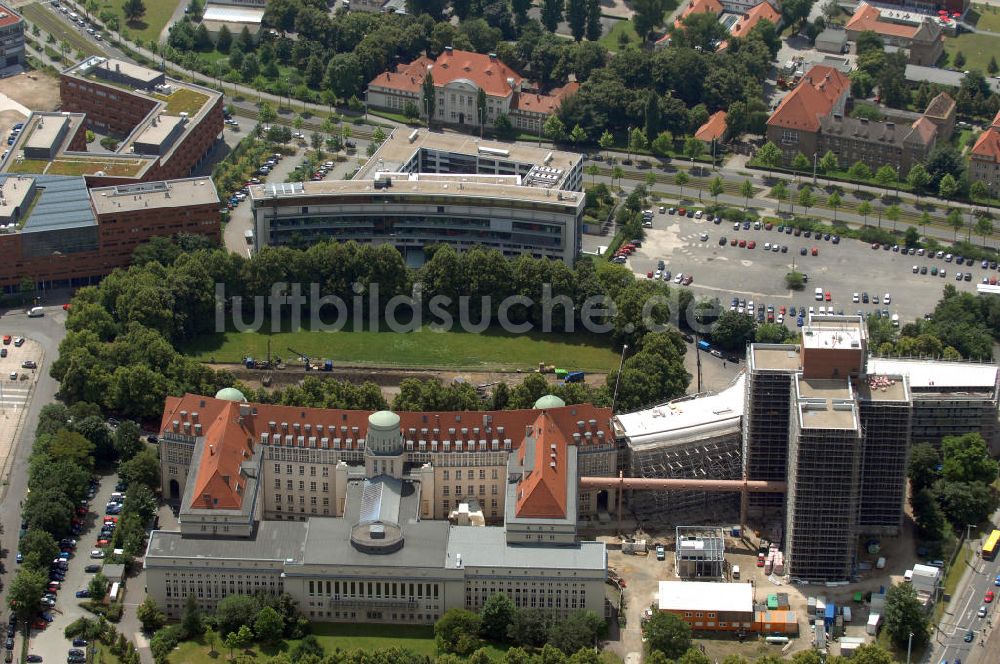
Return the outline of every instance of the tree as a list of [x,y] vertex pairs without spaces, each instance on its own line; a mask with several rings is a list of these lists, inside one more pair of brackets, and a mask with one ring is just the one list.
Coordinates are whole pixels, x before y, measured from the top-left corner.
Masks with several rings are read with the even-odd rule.
[[128,420],[121,422],[114,432],[113,437],[113,445],[115,452],[120,460],[126,461],[132,458],[145,447],[139,437],[140,429],[134,421]]
[[943,511],[954,526],[961,528],[968,524],[981,523],[997,508],[997,493],[988,485],[982,482],[955,482],[943,480],[939,480],[934,487],[934,492]]
[[588,11],[587,0],[565,0],[565,15],[573,38],[578,42],[583,39],[586,29]]
[[575,145],[582,143],[587,140],[587,134],[585,130],[578,124],[576,124],[570,133],[569,137],[571,142]]
[[550,32],[554,32],[563,18],[563,0],[542,0],[541,13],[541,21],[544,27]]
[[220,28],[216,40],[215,47],[218,52],[225,54],[229,53],[233,40],[232,34],[229,28],[224,23]]
[[645,136],[655,142],[661,128],[660,103],[659,96],[655,90],[651,90],[647,97],[644,115],[645,131]]
[[917,247],[920,241],[920,232],[914,227],[909,225],[904,235],[904,243],[907,248]]
[[983,243],[985,245],[987,241],[987,236],[993,234],[993,221],[987,216],[978,216],[975,227],[976,233],[982,237]]
[[436,96],[433,77],[430,71],[428,71],[422,84],[422,97],[425,111],[427,115],[428,122],[428,126],[431,126],[435,113]]
[[780,149],[772,142],[768,140],[757,152],[756,156],[758,161],[768,169],[768,175],[770,176],[773,169],[780,163],[781,153]]
[[848,170],[848,176],[853,180],[860,182],[868,181],[872,176],[871,169],[864,162],[859,160],[854,163]]
[[600,0],[587,0],[586,4],[587,6],[586,38],[590,41],[598,41],[602,35],[603,28],[601,22],[601,7]]
[[715,204],[718,205],[718,197],[724,190],[724,186],[721,177],[717,175],[709,182],[709,193],[713,196]]
[[654,154],[661,157],[669,155],[673,149],[673,135],[668,131],[661,131],[652,142],[651,147]]
[[275,643],[282,638],[284,627],[284,621],[280,614],[273,608],[269,606],[265,606],[259,612],[254,621],[254,632],[259,640],[266,644],[271,644]]
[[257,118],[259,123],[264,124],[269,124],[275,121],[277,115],[273,107],[267,102],[261,102],[259,106]]
[[566,134],[566,127],[557,114],[552,114],[546,120],[543,129],[543,135],[554,143],[562,142],[565,138]]
[[22,568],[29,568],[45,569],[49,564],[59,553],[58,543],[48,532],[35,528],[30,528],[21,539],[18,544],[18,552],[23,555]]
[[227,634],[238,631],[241,625],[251,625],[259,611],[258,601],[253,597],[244,595],[227,595],[216,606],[215,617],[220,633]]
[[962,51],[957,51],[954,57],[953,62],[955,68],[960,69],[966,64],[966,59]]
[[980,180],[976,180],[970,185],[969,194],[973,201],[980,202],[986,200],[990,194],[986,183]]
[[798,197],[798,204],[804,208],[804,214],[808,214],[808,210],[815,204],[815,197],[810,187],[807,184],[800,189]]
[[947,173],[940,179],[938,192],[940,197],[949,201],[955,197],[958,191],[958,182],[954,176],[949,173]]
[[461,656],[467,656],[477,649],[480,643],[478,636],[481,625],[481,619],[478,614],[462,609],[454,608],[447,611],[434,625],[435,638],[439,652],[451,653]]
[[130,484],[143,484],[155,489],[159,484],[160,475],[158,458],[155,451],[147,448],[128,461],[119,465],[119,477]]
[[242,650],[251,644],[253,640],[253,633],[249,627],[245,624],[240,626],[238,630],[234,632],[230,632],[224,639],[224,645],[230,650],[230,659],[234,650]]
[[884,189],[884,196],[888,194],[888,190],[892,184],[896,182],[897,170],[890,165],[886,164],[879,168],[875,173],[874,178],[879,185]]
[[481,625],[480,630],[483,637],[495,641],[504,641],[507,637],[507,630],[512,622],[516,609],[512,600],[505,593],[495,593],[487,599],[480,612]]
[[754,339],[756,330],[756,322],[752,317],[733,311],[725,311],[720,315],[713,328],[711,334],[712,342],[726,350],[738,350],[743,348]]
[[837,191],[833,191],[827,198],[827,205],[833,210],[834,214],[833,220],[835,224],[837,220],[837,210],[842,204],[842,199],[840,195]]
[[811,166],[809,159],[803,154],[799,151],[793,159],[792,164],[792,168],[797,171],[807,171]]
[[785,277],[786,286],[792,290],[802,290],[805,282],[803,274],[797,271],[793,271],[786,274]]
[[775,323],[763,323],[757,327],[755,334],[755,341],[758,343],[782,343],[787,339],[789,332],[787,328],[783,325]]
[[123,14],[129,23],[135,23],[144,16],[146,12],[146,8],[143,0],[125,0],[122,9]]
[[202,612],[194,595],[188,595],[182,617],[181,624],[182,638],[189,639],[200,637],[204,631],[203,617]]
[[927,615],[911,584],[903,584],[891,586],[887,592],[884,610],[885,628],[897,647],[904,648],[908,645],[909,634],[913,633],[913,644],[920,646],[927,642],[928,636],[928,620]]
[[599,635],[605,627],[603,620],[592,611],[579,610],[572,613],[563,619],[553,623],[550,627],[546,647],[550,644],[568,656],[581,650],[594,647]]
[[610,149],[614,143],[614,138],[610,131],[605,130],[601,135],[598,141],[599,147],[606,152]]
[[645,42],[649,37],[650,32],[657,26],[661,24],[667,6],[663,0],[635,0],[631,5],[634,11],[633,19],[633,23],[635,30],[641,41]]
[[938,468],[941,463],[941,457],[938,451],[930,443],[917,443],[911,449],[907,473],[911,484],[911,492],[915,494],[924,489],[931,487],[940,475]]
[[740,191],[741,195],[744,195],[745,199],[744,211],[748,210],[749,204],[749,198],[755,194],[754,189],[752,181],[746,178],[740,186]]
[[893,233],[896,229],[896,223],[899,219],[901,215],[901,210],[898,204],[894,203],[887,208],[885,212],[886,218],[893,222]]
[[145,633],[151,634],[158,630],[165,625],[167,618],[164,612],[159,609],[152,597],[147,596],[143,602],[136,608],[136,615],[140,622]]
[[632,153],[637,153],[645,149],[648,145],[648,141],[644,131],[640,128],[633,128],[629,135],[628,149],[629,151],[629,158],[631,158]]
[[89,592],[92,599],[99,602],[103,600],[107,593],[109,584],[107,579],[102,573],[98,572],[90,581],[88,585]]
[[27,622],[35,615],[47,583],[47,577],[44,570],[28,569],[20,569],[8,588],[8,601],[11,608],[17,616],[19,620]]
[[663,653],[666,657],[674,659],[679,657],[691,647],[691,630],[688,624],[673,614],[665,612],[654,612],[653,616],[642,626],[642,632],[648,643],[651,651],[657,651]]
[[956,208],[952,208],[949,212],[946,218],[947,222],[952,228],[954,232],[954,239],[957,240],[957,232],[962,228],[963,224],[961,211]]
[[508,639],[517,645],[541,648],[545,643],[548,636],[549,627],[553,621],[553,615],[542,610],[529,608],[517,611],[508,630]]
[[913,166],[907,175],[907,182],[912,189],[918,200],[921,194],[930,182],[931,177],[923,165],[918,163]]
[[620,165],[615,165],[612,169],[612,186],[616,178],[619,183],[619,187],[621,187],[621,181],[625,174],[624,170]]
[[824,173],[830,173],[836,170],[839,164],[836,154],[829,150],[819,159],[818,168]]
[[678,170],[675,176],[675,184],[680,187],[680,191],[679,195],[682,200],[683,198],[683,191],[684,185],[688,183],[690,178],[686,171]]
[[961,436],[948,436],[943,438],[941,444],[942,468],[942,474],[945,479],[952,482],[982,482],[990,485],[998,476],[998,463],[989,456],[989,452],[985,441],[979,433],[969,433]]
[[868,200],[863,200],[858,206],[857,212],[863,216],[864,220],[864,224],[867,225],[867,220],[868,216],[872,213],[873,207]]

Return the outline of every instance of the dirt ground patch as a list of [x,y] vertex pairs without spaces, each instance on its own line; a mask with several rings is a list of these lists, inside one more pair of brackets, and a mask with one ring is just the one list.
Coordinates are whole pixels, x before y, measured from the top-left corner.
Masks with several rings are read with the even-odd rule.
[[31,110],[40,111],[54,111],[60,107],[59,78],[35,71],[20,74],[0,80],[0,92],[8,96]]

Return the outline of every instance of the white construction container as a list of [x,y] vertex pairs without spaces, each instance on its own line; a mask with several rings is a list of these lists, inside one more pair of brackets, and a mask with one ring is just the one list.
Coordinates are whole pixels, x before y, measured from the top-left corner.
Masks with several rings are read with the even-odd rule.
[[884,569],[886,565],[886,559],[883,557],[879,557],[877,560],[876,564],[876,568],[879,569]]
[[850,606],[843,606],[843,618],[845,623],[850,623],[852,620],[852,612]]
[[882,619],[880,614],[871,614],[867,622],[866,627],[866,633],[873,636],[877,635]]

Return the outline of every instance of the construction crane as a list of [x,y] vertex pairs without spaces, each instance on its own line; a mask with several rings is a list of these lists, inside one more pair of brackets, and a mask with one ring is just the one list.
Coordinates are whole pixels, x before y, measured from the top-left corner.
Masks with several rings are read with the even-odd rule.
[[288,351],[302,358],[304,365],[304,370],[308,372],[311,370],[310,361],[310,357],[304,353],[288,347]]

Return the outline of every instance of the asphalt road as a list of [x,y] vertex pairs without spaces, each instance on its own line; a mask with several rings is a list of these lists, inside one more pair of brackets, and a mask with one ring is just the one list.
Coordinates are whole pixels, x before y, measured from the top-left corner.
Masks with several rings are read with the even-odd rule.
[[[996,605],[983,603],[985,592],[992,590],[1000,594],[1000,587],[995,586],[995,580],[1000,570],[1000,561],[985,561],[975,556],[970,562],[971,568],[967,573],[966,586],[951,602],[934,637],[937,648],[924,660],[933,663],[947,661],[954,664],[959,660],[964,664],[992,664],[997,661],[997,638],[993,635],[992,623]],[[978,617],[978,611],[984,605],[987,609],[986,617]],[[974,637],[970,643],[965,641],[966,633],[971,630]],[[974,540],[973,545],[978,549],[983,542]]]
[[7,589],[15,571],[14,557],[16,550],[16,539],[21,519],[21,502],[26,494],[27,486],[28,458],[34,440],[40,408],[54,401],[58,386],[57,382],[49,376],[48,366],[57,357],[59,344],[65,335],[65,314],[60,307],[62,301],[50,296],[51,300],[60,304],[44,306],[46,315],[40,318],[28,318],[21,308],[4,312],[0,317],[0,329],[2,333],[23,336],[38,343],[42,354],[38,376],[33,393],[27,401],[22,426],[0,496],[0,520],[4,532],[2,553],[4,557],[3,587],[0,591],[0,604],[6,614],[7,600]]
[[[979,265],[958,267],[942,260],[872,249],[870,245],[854,239],[842,239],[840,244],[764,230],[734,230],[732,223],[715,224],[705,221],[657,213],[654,217],[654,227],[646,230],[646,239],[629,261],[628,266],[642,279],[662,259],[675,276],[680,272],[693,275],[694,281],[690,288],[702,297],[717,297],[726,309],[733,296],[781,306],[830,306],[849,314],[888,308],[891,314],[899,314],[901,324],[919,318],[932,309],[941,296],[945,285],[951,284],[964,291],[975,293],[977,284],[984,275],[1000,276],[1000,272],[982,269]],[[785,287],[784,275],[793,268],[810,276],[804,290],[796,292]],[[853,292],[892,295],[891,305],[852,303]],[[818,302],[813,298],[816,286],[832,293],[831,302]],[[734,238],[758,243],[755,249],[732,247],[728,241]],[[789,246],[788,253],[764,251],[767,241]],[[955,281],[954,274],[959,271],[972,271],[973,282]],[[947,278],[929,275],[931,266],[947,269]],[[818,256],[800,256],[800,248],[818,248]],[[928,275],[912,274],[912,265],[928,266]],[[726,246],[718,245],[720,237],[727,237]],[[700,241],[700,233],[708,233],[708,241]],[[794,319],[785,322],[794,327]]]

